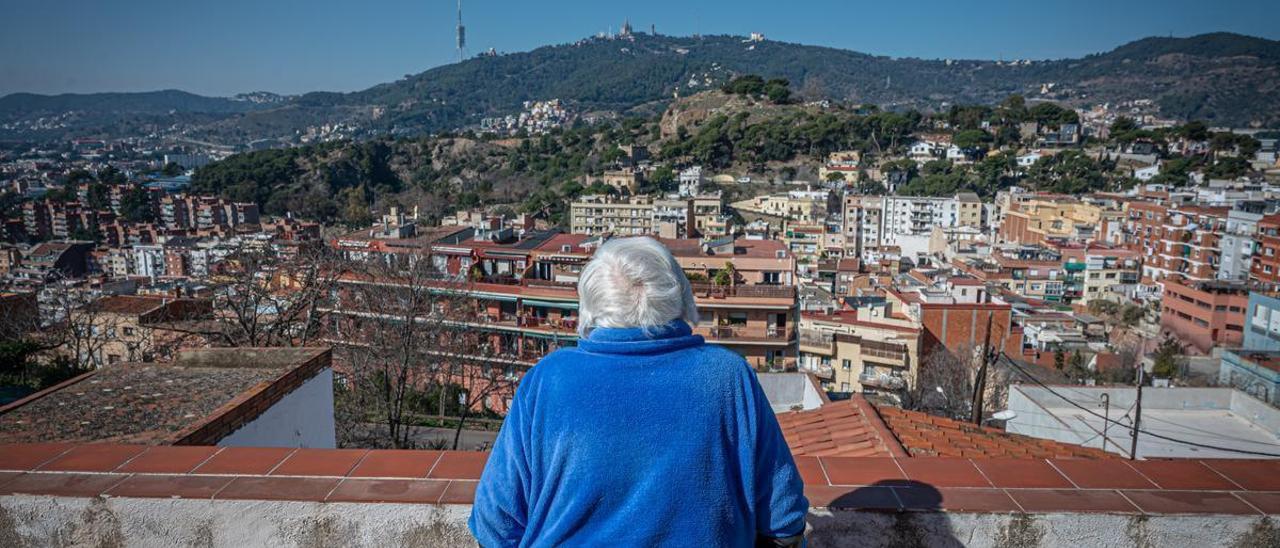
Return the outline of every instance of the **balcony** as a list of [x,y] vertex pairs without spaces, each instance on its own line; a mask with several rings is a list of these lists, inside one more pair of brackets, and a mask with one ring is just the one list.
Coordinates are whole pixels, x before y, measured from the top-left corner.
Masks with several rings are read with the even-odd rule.
[[799,343],[800,347],[819,351],[824,351],[829,353],[832,349],[832,345],[834,340],[834,334],[831,333],[801,329],[799,332]]
[[696,326],[693,333],[701,335],[710,342],[728,342],[766,344],[788,345],[796,333],[794,329],[779,329],[775,327],[766,327],[747,324],[747,325]]
[[[0,446],[0,503],[8,519],[0,532],[15,545],[53,546],[73,537],[78,545],[171,546],[185,539],[213,539],[212,545],[460,546],[475,543],[466,527],[478,480],[488,458],[487,452],[304,449],[235,447],[41,444]],[[1010,538],[1033,539],[1016,545],[1068,545],[1078,538],[1099,546],[1144,546],[1149,539],[1169,539],[1173,546],[1274,546],[1277,487],[1272,461],[1191,460],[1149,461],[1050,459],[1030,455],[1001,461],[899,455],[852,460],[841,457],[796,456],[810,508],[808,542],[814,546],[917,544],[921,546],[1000,545]]]
[[794,286],[771,285],[717,285],[705,283],[691,283],[692,290],[696,298],[711,299],[726,299],[733,298],[756,299],[777,299],[790,300],[795,298],[796,290]]

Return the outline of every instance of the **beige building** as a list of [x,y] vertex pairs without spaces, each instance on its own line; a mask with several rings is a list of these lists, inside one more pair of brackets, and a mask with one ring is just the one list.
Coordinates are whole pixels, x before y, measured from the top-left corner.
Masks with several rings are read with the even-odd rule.
[[126,362],[147,361],[165,357],[179,348],[187,335],[160,327],[169,322],[212,318],[211,302],[199,299],[174,299],[162,297],[113,295],[101,298],[71,313],[73,325],[84,334],[75,338],[73,351],[84,361],[85,366],[100,367]]
[[960,193],[956,195],[957,207],[957,225],[971,227],[980,229],[984,226],[983,219],[983,205],[977,194],[973,193]]
[[619,198],[606,195],[590,195],[580,197],[579,201],[571,203],[570,210],[571,231],[576,234],[600,235],[606,233],[621,235],[645,235],[654,233],[654,199],[649,196],[638,196]]
[[759,196],[731,204],[737,210],[784,218],[790,220],[808,223],[819,222],[826,218],[831,209],[831,194],[825,190],[798,190],[789,192]]
[[815,372],[827,390],[837,392],[875,393],[894,398],[913,384],[919,370],[920,327],[914,321],[893,311],[890,303],[883,300],[872,300],[854,310],[845,310],[832,314],[803,313],[800,320],[799,343],[801,369]]
[[634,195],[638,192],[640,184],[642,181],[642,173],[637,170],[629,168],[615,170],[609,170],[605,171],[601,179],[603,183],[616,189],[621,193]]

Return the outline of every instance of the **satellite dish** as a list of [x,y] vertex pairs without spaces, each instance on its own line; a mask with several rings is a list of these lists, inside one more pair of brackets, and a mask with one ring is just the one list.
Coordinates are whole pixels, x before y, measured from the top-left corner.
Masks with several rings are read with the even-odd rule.
[[1017,417],[1017,413],[1011,410],[1004,410],[994,413],[990,418],[997,420],[1006,421],[1011,420]]

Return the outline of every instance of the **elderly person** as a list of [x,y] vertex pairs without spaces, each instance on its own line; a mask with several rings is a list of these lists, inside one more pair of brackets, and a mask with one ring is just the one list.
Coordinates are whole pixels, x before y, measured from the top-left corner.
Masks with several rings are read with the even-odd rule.
[[524,376],[477,488],[470,527],[481,546],[747,546],[759,542],[777,545],[801,544],[808,504],[799,475],[775,417],[753,371],[742,357],[691,332],[698,315],[688,280],[669,250],[651,238],[613,239],[602,245],[580,275],[580,344],[551,353]]

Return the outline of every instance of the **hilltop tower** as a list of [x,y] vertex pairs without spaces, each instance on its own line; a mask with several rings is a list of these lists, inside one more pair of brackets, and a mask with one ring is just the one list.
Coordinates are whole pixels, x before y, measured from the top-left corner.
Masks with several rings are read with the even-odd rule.
[[629,22],[629,18],[625,20],[624,19],[624,23],[620,31],[620,36],[630,36],[632,33],[632,28]]
[[465,33],[465,26],[463,25],[462,14],[462,0],[458,0],[457,13],[457,45],[459,61],[463,61],[465,58],[465,44],[466,40]]

